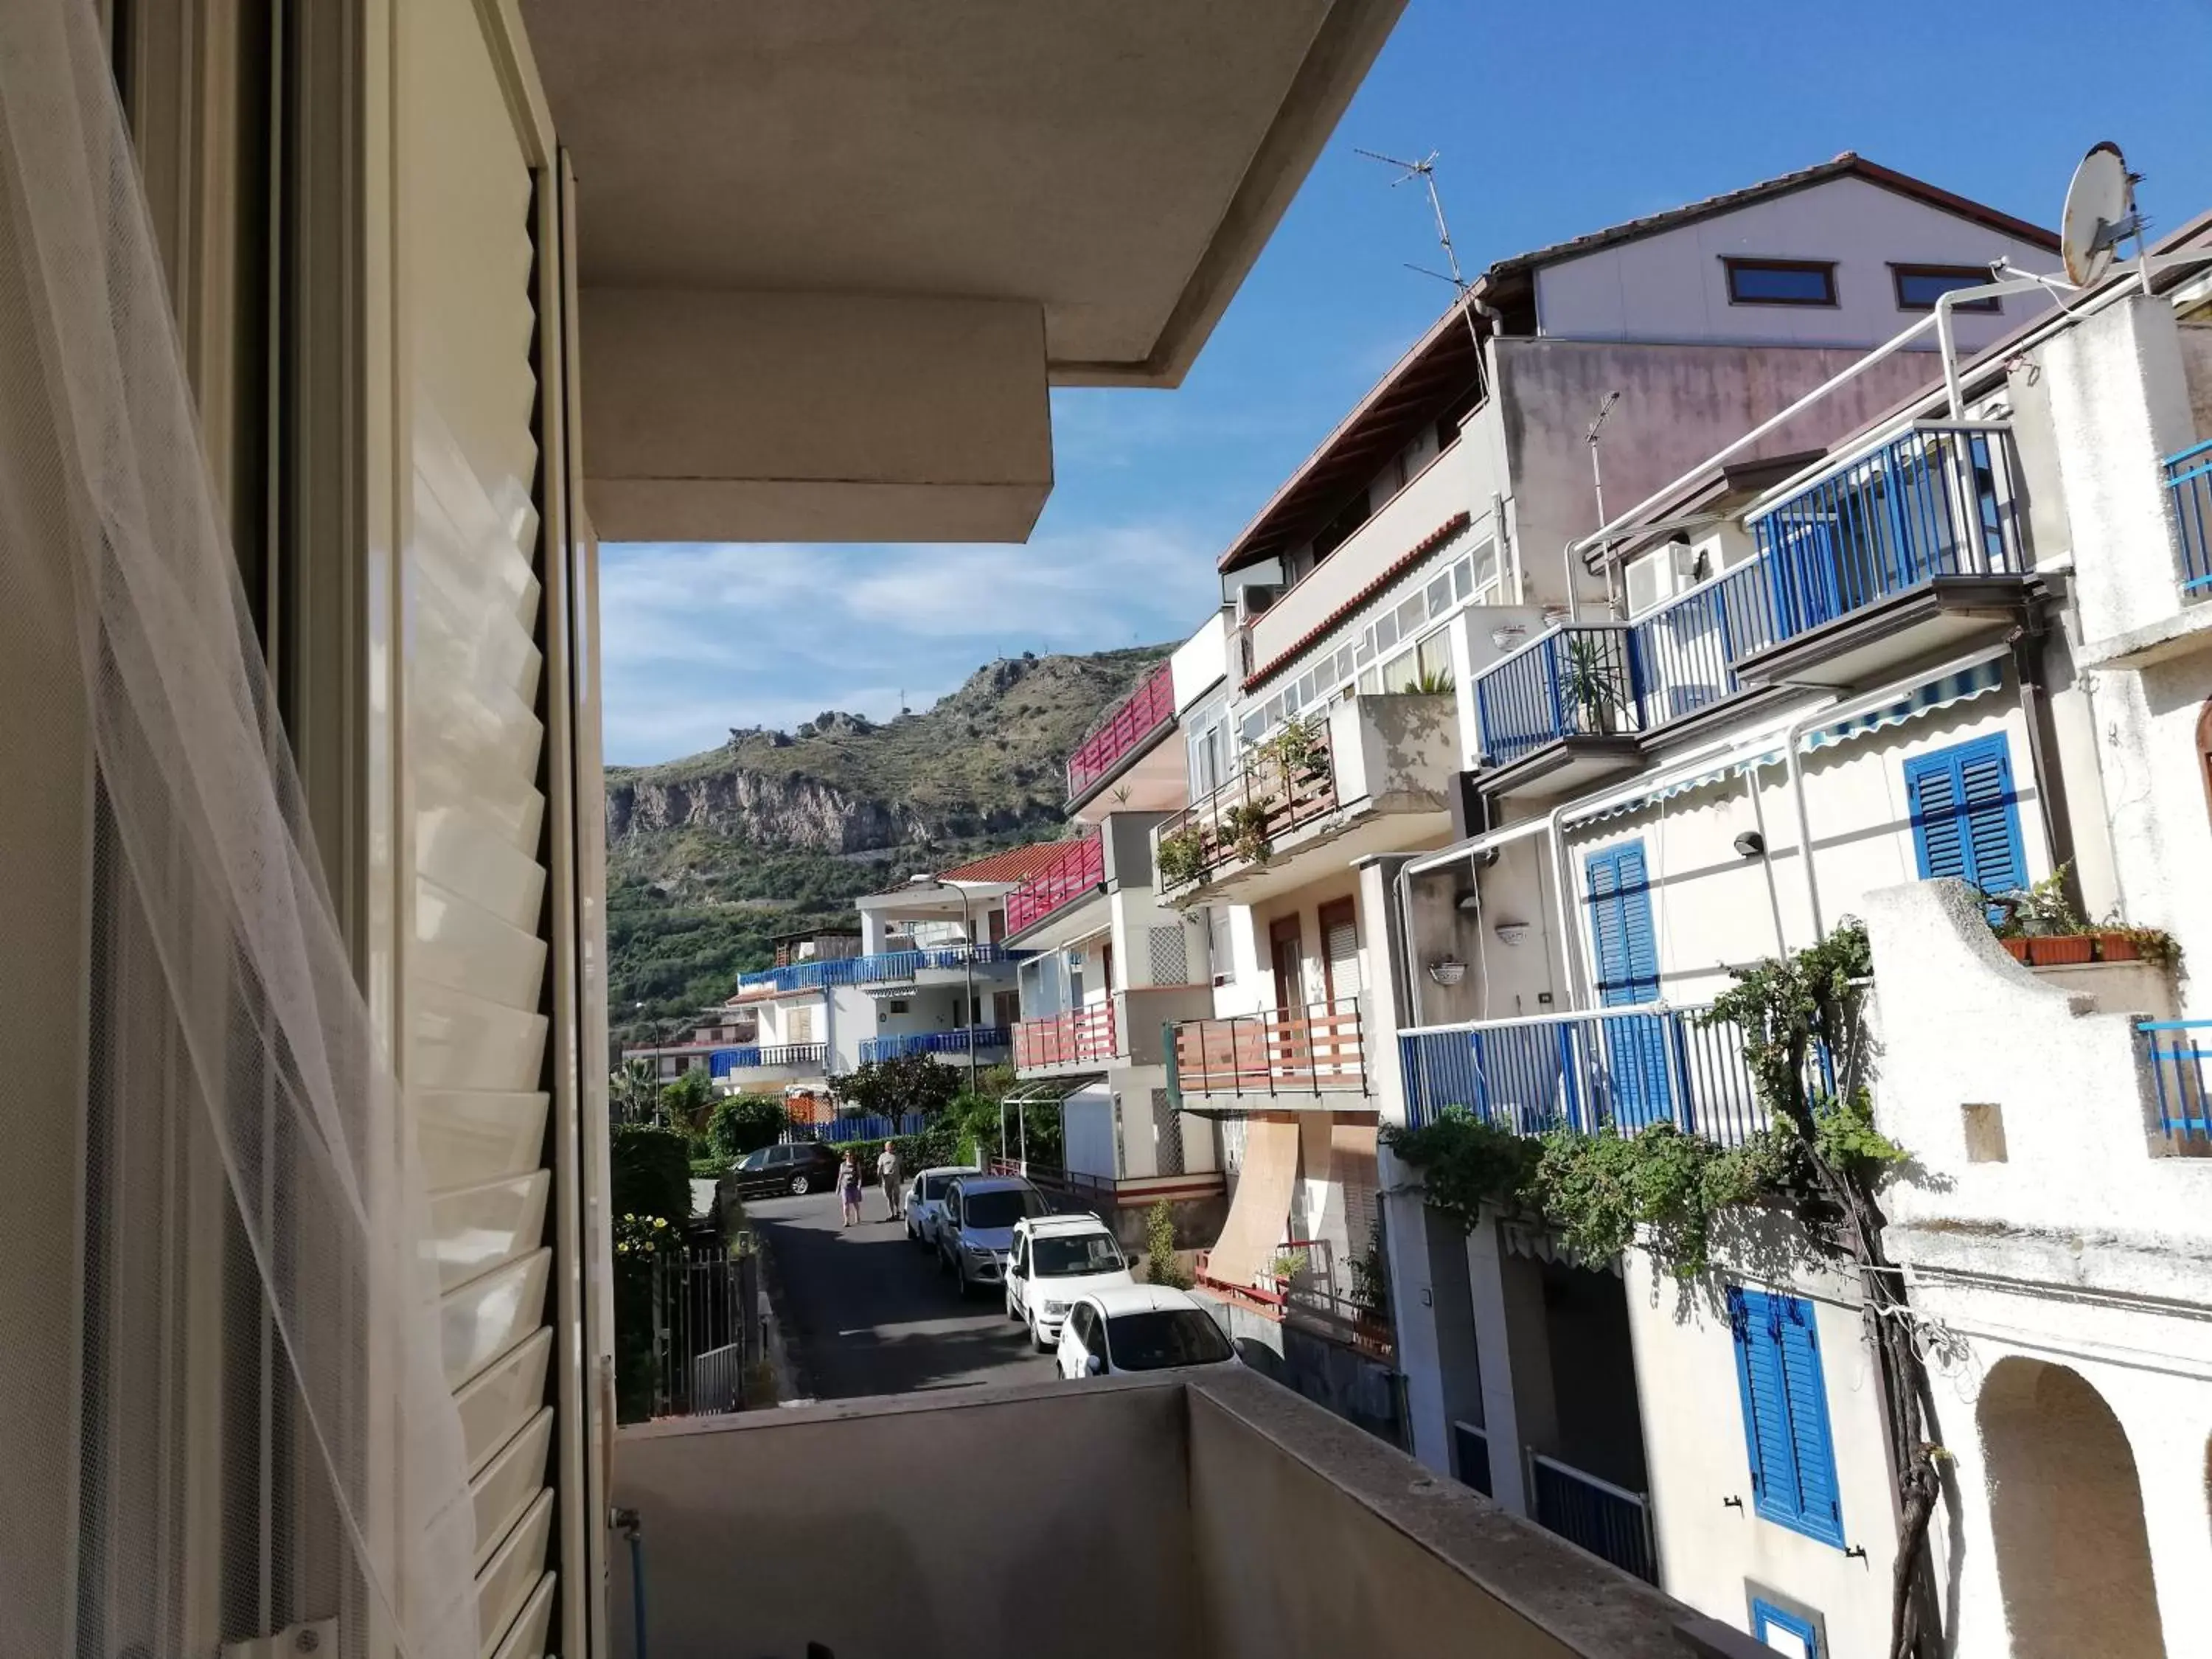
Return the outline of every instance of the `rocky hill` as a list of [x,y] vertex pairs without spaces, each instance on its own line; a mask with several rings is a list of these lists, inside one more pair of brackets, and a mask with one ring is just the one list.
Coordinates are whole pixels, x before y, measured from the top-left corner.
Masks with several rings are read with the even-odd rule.
[[721,748],[656,766],[608,769],[605,800],[610,871],[611,1004],[618,1029],[641,1000],[650,1017],[673,1018],[728,995],[738,973],[766,964],[769,935],[832,920],[851,920],[850,900],[918,872],[1064,832],[1062,760],[1090,726],[1171,647],[1160,646],[1082,655],[1026,656],[992,662],[928,709],[881,724],[830,711],[790,732],[739,727]]

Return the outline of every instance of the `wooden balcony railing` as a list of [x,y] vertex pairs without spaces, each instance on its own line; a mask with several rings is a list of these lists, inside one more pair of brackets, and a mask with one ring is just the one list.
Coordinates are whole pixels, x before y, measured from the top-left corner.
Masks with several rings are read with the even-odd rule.
[[1170,664],[1163,661],[1079,744],[1066,763],[1067,796],[1072,802],[1083,795],[1175,714],[1175,699]]
[[1177,1082],[1183,1094],[1244,1094],[1368,1092],[1360,1012],[1357,999],[1345,999],[1293,1009],[1187,1022],[1174,1027]]
[[1114,1002],[1109,1000],[1077,1011],[1024,1021],[1014,1028],[1015,1061],[1018,1070],[1072,1063],[1101,1063],[1112,1060],[1117,1053],[1116,1026]]
[[1316,720],[1310,728],[1313,744],[1309,758],[1287,772],[1273,757],[1256,751],[1247,752],[1231,780],[1160,823],[1154,842],[1160,889],[1166,890],[1200,878],[1237,861],[1266,862],[1279,838],[1334,810],[1338,799],[1335,763],[1325,721]]

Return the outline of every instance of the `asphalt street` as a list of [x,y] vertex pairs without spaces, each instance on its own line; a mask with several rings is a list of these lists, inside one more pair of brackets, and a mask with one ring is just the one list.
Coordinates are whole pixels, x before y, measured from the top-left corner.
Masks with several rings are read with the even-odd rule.
[[862,1224],[842,1230],[840,1207],[834,1194],[748,1200],[745,1212],[765,1242],[776,1313],[806,1391],[817,1399],[836,1399],[1046,1379],[1055,1374],[1052,1358],[1032,1352],[1024,1328],[1005,1317],[1002,1292],[995,1286],[963,1304],[951,1277],[939,1275],[933,1255],[908,1243],[902,1222],[885,1220],[883,1194],[872,1186],[866,1189]]

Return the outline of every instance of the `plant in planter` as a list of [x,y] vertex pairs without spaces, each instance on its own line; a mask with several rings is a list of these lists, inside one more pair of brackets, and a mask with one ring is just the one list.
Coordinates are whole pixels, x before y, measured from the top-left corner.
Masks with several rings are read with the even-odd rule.
[[1162,886],[1173,886],[1203,879],[1206,873],[1204,837],[1199,825],[1193,823],[1160,836],[1156,846],[1156,865]]
[[1599,640],[1585,635],[1570,637],[1559,675],[1560,692],[1576,712],[1578,735],[1613,735],[1617,724],[1616,715],[1624,701],[1607,653]]
[[1269,802],[1264,799],[1229,807],[1222,816],[1221,832],[1238,856],[1258,865],[1266,865],[1272,855],[1272,840],[1268,830]]
[[1276,768],[1285,799],[1295,799],[1298,785],[1316,769],[1325,753],[1325,738],[1319,716],[1291,720],[1257,746],[1260,755]]
[[1411,692],[1417,695],[1449,695],[1456,689],[1454,678],[1449,669],[1422,672],[1407,689]]
[[2181,948],[2171,934],[2160,928],[2130,926],[2109,921],[2099,926],[2095,934],[2099,960],[2112,962],[2140,960],[2171,973],[2180,967]]
[[1270,1274],[1279,1285],[1286,1288],[1290,1282],[1306,1269],[1310,1258],[1307,1251],[1293,1249],[1279,1254],[1271,1263]]

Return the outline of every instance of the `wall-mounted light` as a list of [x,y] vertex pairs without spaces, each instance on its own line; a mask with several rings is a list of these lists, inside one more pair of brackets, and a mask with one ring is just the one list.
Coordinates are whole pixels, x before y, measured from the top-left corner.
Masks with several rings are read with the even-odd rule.
[[1432,981],[1439,986],[1450,987],[1460,983],[1465,974],[1465,963],[1455,958],[1444,957],[1429,964],[1426,971]]
[[1525,941],[1532,931],[1532,925],[1524,921],[1502,921],[1496,924],[1493,931],[1501,943],[1509,946],[1518,946]]
[[1750,859],[1760,856],[1765,851],[1765,843],[1763,836],[1756,830],[1746,830],[1734,837],[1733,848],[1741,857]]
[[1505,623],[1492,630],[1489,636],[1493,647],[1502,653],[1510,650],[1526,635],[1527,630],[1524,625],[1517,623]]
[[1463,913],[1476,913],[1482,908],[1480,892],[1470,890],[1458,896],[1455,901],[1455,908]]

